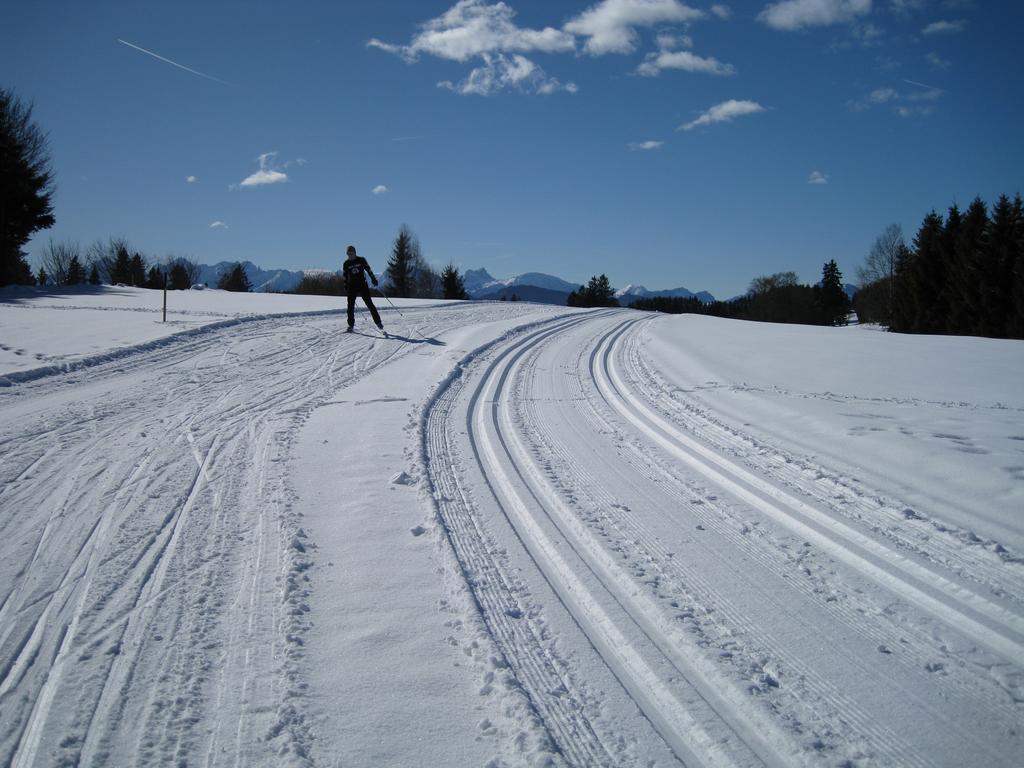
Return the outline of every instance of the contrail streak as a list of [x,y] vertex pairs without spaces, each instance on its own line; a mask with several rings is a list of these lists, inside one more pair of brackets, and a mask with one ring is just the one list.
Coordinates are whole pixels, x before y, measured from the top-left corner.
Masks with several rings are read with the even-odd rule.
[[187,67],[157,54],[153,52],[140,47],[122,39],[118,39],[118,42],[144,53],[157,59],[189,72],[210,80],[229,86],[233,85],[217,78]]
[[941,90],[939,88],[908,79],[904,79],[904,82],[913,85],[930,90],[937,91]]

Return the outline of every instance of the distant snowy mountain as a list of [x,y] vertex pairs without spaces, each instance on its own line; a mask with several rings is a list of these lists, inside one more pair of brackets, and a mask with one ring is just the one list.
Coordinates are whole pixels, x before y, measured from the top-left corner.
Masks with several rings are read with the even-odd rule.
[[531,285],[517,285],[515,286],[507,286],[478,293],[473,298],[479,300],[510,300],[517,299],[522,301],[565,306],[570,292],[552,290]]
[[464,284],[468,293],[474,298],[481,297],[485,294],[500,293],[503,289],[521,286],[532,286],[536,288],[567,294],[577,289],[579,285],[548,274],[536,272],[525,273],[507,278],[499,279],[493,278],[485,269],[467,270],[464,276]]
[[[276,292],[291,291],[299,284],[306,272],[301,270],[297,271],[279,269],[275,270],[265,270],[246,260],[242,265],[254,292]],[[228,262],[224,261],[213,265],[200,265],[199,283],[203,283],[215,288],[221,276],[229,272],[234,266],[235,262]],[[321,272],[324,270],[309,270],[309,272]]]
[[482,268],[481,269],[467,270],[463,275],[464,286],[466,290],[471,296],[475,296],[483,286],[495,282],[494,278],[488,273],[486,269]]
[[[546,303],[563,303],[568,294],[580,288],[580,284],[567,281],[561,278],[543,273],[531,272],[503,279],[497,279],[490,275],[486,269],[467,270],[463,277],[466,289],[472,298],[488,299],[512,296],[513,288],[518,298]],[[652,291],[638,285],[629,285],[617,291],[615,295],[623,306],[630,306],[639,298],[644,298],[664,296],[695,297],[705,303],[715,302],[715,297],[705,291],[694,293],[683,287]],[[536,289],[531,291],[526,288]]]
[[637,300],[643,298],[671,297],[690,298],[696,298],[705,304],[714,302],[716,300],[713,295],[705,291],[694,293],[684,287],[652,291],[643,286],[630,284],[616,291],[615,295],[622,306],[630,306]]

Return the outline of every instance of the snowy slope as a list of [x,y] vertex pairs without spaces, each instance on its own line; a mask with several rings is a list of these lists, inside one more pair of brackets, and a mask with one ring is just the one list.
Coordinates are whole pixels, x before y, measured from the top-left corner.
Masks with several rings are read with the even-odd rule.
[[[360,314],[355,335],[342,334],[343,313],[309,297],[233,295],[182,294],[180,334],[155,341],[148,295],[21,296],[0,301],[6,373],[93,344],[100,356],[10,379],[0,395],[0,765],[298,765],[1017,765],[1024,743],[1024,404],[1022,343],[960,338],[902,337],[856,328],[813,328],[508,303],[403,303],[382,313],[393,338],[381,338]],[[120,316],[124,329],[112,346],[106,316]]]
[[[45,368],[59,368],[132,346],[150,344],[186,330],[195,330],[214,323],[231,324],[245,318],[298,313],[344,311],[344,298],[325,296],[300,296],[275,294],[253,295],[212,289],[167,292],[167,321],[163,321],[163,291],[138,288],[103,286],[76,286],[57,289],[16,287],[0,288],[0,374],[23,376],[25,372]],[[425,302],[398,300],[413,304]]]

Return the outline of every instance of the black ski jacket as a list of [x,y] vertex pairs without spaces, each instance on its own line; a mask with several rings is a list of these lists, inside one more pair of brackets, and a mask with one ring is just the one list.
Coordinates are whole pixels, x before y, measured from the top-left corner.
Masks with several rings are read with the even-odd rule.
[[367,287],[366,276],[368,273],[374,285],[377,285],[377,279],[365,258],[356,255],[354,258],[347,258],[343,264],[343,277],[347,291],[358,291]]

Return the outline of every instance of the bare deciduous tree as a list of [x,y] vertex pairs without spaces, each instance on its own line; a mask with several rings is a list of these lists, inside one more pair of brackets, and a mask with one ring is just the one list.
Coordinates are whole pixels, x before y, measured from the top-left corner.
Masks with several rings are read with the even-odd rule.
[[888,226],[876,239],[863,264],[857,270],[859,285],[864,286],[882,280],[892,281],[898,259],[905,246],[901,225],[893,223]]
[[896,269],[900,259],[907,249],[900,225],[893,223],[888,226],[876,239],[863,264],[857,270],[860,289],[869,289],[865,295],[865,309],[884,323],[890,322],[894,298]]
[[96,267],[103,282],[110,284],[115,283],[115,266],[119,252],[129,252],[129,244],[126,238],[120,237],[111,237],[107,241],[97,240],[90,245],[86,253],[86,262],[89,269]]
[[797,274],[791,271],[787,271],[764,276],[760,276],[752,280],[749,289],[749,293],[756,295],[764,294],[778,288],[799,285],[799,280]]
[[78,257],[81,262],[81,249],[77,243],[70,241],[56,242],[51,239],[44,248],[40,259],[41,265],[45,271],[50,282],[55,285],[64,285],[68,283],[69,271],[73,257]]

